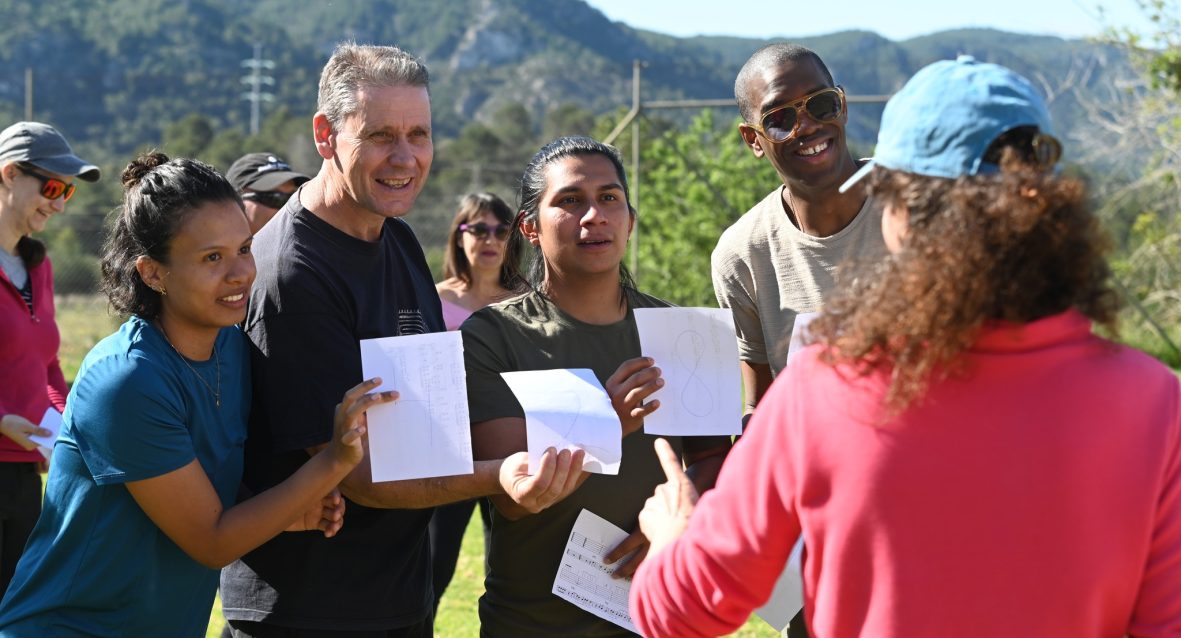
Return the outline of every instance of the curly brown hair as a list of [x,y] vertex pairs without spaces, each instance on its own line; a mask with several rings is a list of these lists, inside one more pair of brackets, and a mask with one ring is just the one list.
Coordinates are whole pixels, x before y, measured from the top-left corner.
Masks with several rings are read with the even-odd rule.
[[858,272],[841,291],[826,301],[824,313],[809,325],[809,340],[827,345],[822,359],[833,365],[848,364],[861,376],[880,369],[889,370],[890,382],[884,401],[895,414],[923,396],[931,379],[966,372],[961,354],[973,344],[983,323],[993,320],[1024,324],[1073,308],[1114,333],[1119,300],[1110,286],[1107,256],[1110,241],[1085,203],[1085,187],[1080,181],[1044,173],[1020,161],[1016,153],[1006,151],[1000,173],[947,179],[876,168],[870,177],[869,194],[880,205],[907,209],[910,227],[900,251],[877,263],[870,272]]

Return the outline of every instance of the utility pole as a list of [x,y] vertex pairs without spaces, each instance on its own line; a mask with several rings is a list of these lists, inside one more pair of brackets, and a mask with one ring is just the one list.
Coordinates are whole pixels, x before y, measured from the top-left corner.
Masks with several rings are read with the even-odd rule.
[[257,135],[260,127],[260,103],[273,101],[275,95],[263,91],[263,85],[271,86],[275,84],[273,77],[263,74],[265,70],[269,71],[275,67],[274,61],[261,59],[261,44],[255,43],[253,58],[245,60],[241,63],[243,67],[248,68],[251,72],[240,81],[250,86],[250,91],[242,94],[243,98],[251,103],[250,135]]
[[[632,110],[636,115],[632,128],[632,170],[631,193],[633,200],[632,204],[634,208],[639,208],[640,192],[640,122],[638,118],[642,113],[643,106],[641,102],[641,69],[647,64],[636,58],[633,62],[633,95]],[[631,250],[631,262],[630,269],[633,276],[639,278],[639,254],[641,222],[638,218],[633,225],[633,234]]]
[[26,67],[25,72],[25,121],[33,121],[33,71],[32,67]]

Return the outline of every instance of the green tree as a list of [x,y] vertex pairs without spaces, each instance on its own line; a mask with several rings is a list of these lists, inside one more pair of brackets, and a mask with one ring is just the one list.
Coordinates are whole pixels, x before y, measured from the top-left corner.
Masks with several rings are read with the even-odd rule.
[[1104,172],[1095,180],[1099,212],[1115,232],[1119,248],[1113,267],[1128,306],[1123,323],[1125,336],[1130,342],[1153,353],[1177,367],[1181,361],[1181,266],[1181,158],[1181,8],[1172,0],[1136,0],[1154,29],[1146,34],[1125,28],[1111,30],[1108,41],[1124,49],[1140,70],[1140,79],[1125,80],[1104,104],[1089,104],[1093,133],[1083,144],[1083,159]]
[[165,127],[161,144],[161,151],[172,157],[188,157],[193,158],[200,157],[205,149],[209,146],[215,135],[213,124],[206,116],[195,114],[190,114],[175,122]]
[[640,175],[631,175],[638,213],[637,231],[633,239],[638,253],[638,270],[634,273],[642,290],[681,305],[694,306],[716,306],[710,275],[710,256],[722,232],[780,182],[768,163],[755,158],[742,143],[735,129],[736,120],[719,127],[713,111],[702,111],[685,130],[666,129],[655,139],[642,127],[641,138],[652,141],[643,146]]

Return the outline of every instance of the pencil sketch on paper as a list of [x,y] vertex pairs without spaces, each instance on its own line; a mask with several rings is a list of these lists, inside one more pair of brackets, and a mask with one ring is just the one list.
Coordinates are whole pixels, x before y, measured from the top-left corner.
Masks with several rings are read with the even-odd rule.
[[371,467],[374,482],[472,473],[474,467],[470,437],[465,375],[460,334],[452,332],[361,340],[362,373],[366,378],[381,377],[382,381],[379,391],[396,390],[400,396],[396,402],[374,406],[367,411]]
[[589,369],[556,369],[506,372],[500,374],[524,410],[530,473],[536,473],[539,460],[546,449],[552,447],[558,450],[581,449],[586,451],[583,471],[606,474],[617,474],[621,458],[622,425],[602,385]]
[[654,358],[656,366],[660,368],[665,385],[650,396],[660,402],[660,406],[644,420],[644,431],[649,434],[668,435],[714,435],[737,434],[741,432],[741,384],[736,340],[731,312],[725,309],[693,308],[653,308],[634,310],[643,355]]
[[683,383],[679,395],[682,409],[697,417],[709,417],[713,412],[715,407],[712,393],[709,386],[700,376],[699,371],[706,353],[706,339],[696,330],[685,330],[678,335],[675,341],[674,352],[676,360],[683,372]]

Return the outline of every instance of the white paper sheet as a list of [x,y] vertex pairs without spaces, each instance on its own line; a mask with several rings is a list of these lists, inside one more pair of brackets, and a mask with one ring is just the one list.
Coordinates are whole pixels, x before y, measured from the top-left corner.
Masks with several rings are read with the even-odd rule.
[[536,473],[541,456],[547,448],[585,450],[584,471],[612,475],[618,474],[621,458],[622,425],[603,387],[590,369],[557,369],[500,373],[525,411],[529,473]]
[[787,357],[787,361],[788,365],[797,354],[805,347],[804,340],[807,334],[807,329],[812,320],[819,316],[819,312],[798,313],[794,321]]
[[803,594],[801,568],[801,560],[803,548],[802,536],[794,546],[785,569],[776,583],[771,596],[766,604],[755,611],[758,616],[777,630],[782,632],[788,625],[790,620],[803,608]]
[[368,433],[372,480],[376,482],[468,474],[474,471],[461,335],[457,331],[364,340],[360,341],[363,374],[365,378],[381,377],[383,383],[375,391],[396,390],[401,396],[395,401],[368,409]]
[[553,584],[552,593],[569,602],[597,616],[620,626],[634,633],[638,633],[629,615],[628,600],[631,583],[631,579],[613,579],[611,575],[619,565],[604,565],[602,559],[613,548],[628,537],[628,533],[595,514],[584,509],[580,513],[571,532]]
[[[782,631],[803,607],[803,593],[801,569],[801,562],[803,547],[802,536],[794,546],[785,569],[777,581],[770,598],[766,604],[754,612],[761,618],[777,630]],[[794,323],[787,358],[787,365],[805,347],[804,338],[807,333],[807,326],[818,316],[820,312],[797,313]]]
[[43,457],[49,458],[56,441],[60,435],[62,424],[62,414],[58,412],[54,407],[48,407],[40,422],[39,426],[50,431],[52,435],[44,437],[32,435],[28,438],[38,444],[38,448]]
[[659,308],[634,310],[643,354],[652,357],[661,371],[665,386],[651,395],[650,399],[660,399],[660,408],[645,418],[644,431],[649,434],[666,435],[732,435],[741,433],[742,399],[738,349],[731,310],[725,309],[698,308]]

